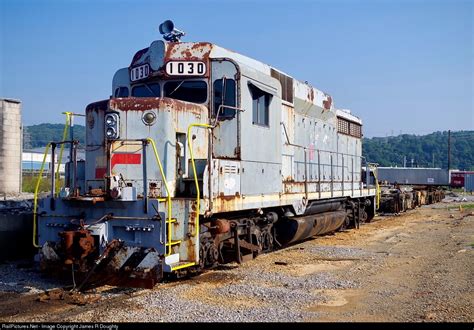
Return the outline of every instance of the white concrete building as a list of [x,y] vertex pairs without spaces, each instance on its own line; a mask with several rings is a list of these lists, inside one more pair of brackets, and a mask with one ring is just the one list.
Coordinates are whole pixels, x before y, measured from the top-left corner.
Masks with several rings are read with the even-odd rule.
[[21,181],[22,133],[21,101],[12,99],[0,98],[0,194],[17,194],[21,192]]

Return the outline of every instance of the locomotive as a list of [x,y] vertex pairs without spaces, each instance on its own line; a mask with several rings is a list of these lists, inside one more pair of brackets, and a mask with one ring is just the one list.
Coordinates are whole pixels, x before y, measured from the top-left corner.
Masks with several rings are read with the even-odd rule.
[[376,187],[362,180],[362,169],[369,171],[369,165],[361,151],[362,121],[347,110],[336,108],[331,96],[271,66],[208,42],[181,42],[184,32],[175,29],[170,20],[159,26],[165,40],[156,40],[133,56],[130,66],[117,70],[112,81],[112,95],[108,99],[89,104],[85,109],[86,127],[85,161],[77,158],[78,141],[72,140],[50,143],[53,157],[60,145],[70,145],[72,157],[66,165],[66,181],[59,190],[53,172],[51,194],[34,205],[35,225],[34,244],[39,248],[40,267],[48,272],[73,274],[84,285],[112,284],[122,286],[151,287],[168,276],[186,276],[226,262],[243,262],[259,255],[317,235],[354,227],[374,218],[376,205]]

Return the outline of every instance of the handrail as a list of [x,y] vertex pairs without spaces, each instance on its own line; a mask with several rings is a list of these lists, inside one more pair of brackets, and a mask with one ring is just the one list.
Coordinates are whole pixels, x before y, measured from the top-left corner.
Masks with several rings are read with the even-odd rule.
[[[146,141],[148,141],[152,146],[160,171],[165,187],[167,194],[167,205],[168,221],[167,219],[168,225],[168,243],[165,247],[165,255],[170,255],[171,253],[171,225],[172,215],[171,196],[167,180],[165,176],[163,168],[154,140],[151,138],[147,138]],[[166,251],[166,246],[168,246],[168,251]]]
[[[377,175],[375,169],[378,167],[374,164],[370,163],[368,165],[371,170],[373,170],[374,178],[376,189],[376,209],[378,210],[380,206],[380,199],[381,191],[380,186],[378,183]],[[367,176],[371,175],[369,174],[371,173],[366,173]]]
[[[226,105],[224,104],[220,104],[218,108],[214,122],[214,123],[211,128],[213,128],[217,126],[218,121],[220,113],[223,108],[226,108],[240,111],[241,112],[245,112],[245,109],[233,106]],[[210,124],[209,126],[211,126]]]
[[[188,136],[188,146],[190,151],[191,161],[193,171],[197,197],[196,198],[196,209],[195,232],[193,236],[197,237],[199,240],[199,225],[200,203],[200,191],[197,176],[194,158],[192,149],[192,145],[191,128],[195,127],[210,128],[212,129],[214,127],[212,125],[200,123],[195,123],[188,126],[188,132],[187,130]],[[207,165],[211,167],[211,164]],[[213,196],[209,196],[210,199]]]
[[[39,175],[36,183],[34,195],[33,219],[33,246],[36,248],[40,248],[41,246],[37,244],[36,239],[36,235],[37,227],[36,223],[37,217],[37,208],[38,192],[41,181],[45,163],[48,152],[51,145],[51,143],[48,143],[46,147],[44,152],[42,164],[40,168]],[[53,160],[52,165],[54,168],[54,162]],[[54,191],[51,193],[54,194]]]
[[[342,155],[350,156],[352,157],[365,158],[364,156],[346,153],[344,153],[336,151],[327,150],[319,149],[292,143],[290,142],[288,134],[286,129],[286,125],[282,122],[279,123],[283,126],[283,127],[285,135],[287,141],[285,144],[287,145],[296,147],[304,149],[322,152],[331,154]],[[310,164],[316,164],[311,162],[310,162]]]
[[[54,193],[57,195],[59,193],[60,183],[59,185],[60,179],[60,167],[62,159],[64,148],[65,143],[62,143],[60,149],[58,160],[56,176],[56,184]],[[64,112],[63,114],[67,115],[66,116],[66,121],[65,126],[63,131],[63,135],[62,142],[66,140],[69,127],[72,113],[70,112]],[[54,159],[53,161],[53,167],[54,165]]]
[[[304,184],[305,182],[305,198],[307,195],[307,164],[318,164],[318,181],[310,181],[318,183],[318,191],[321,198],[321,190],[320,167],[322,165],[329,165],[327,164],[320,164],[320,153],[325,152],[330,154],[331,160],[330,168],[332,172],[334,166],[332,163],[332,155],[335,154],[339,158],[338,156],[341,155],[343,159],[345,155],[351,157],[353,163],[355,157],[365,161],[372,168],[377,165],[373,163],[368,163],[365,156],[345,153],[334,151],[318,149],[296,144],[291,143],[289,137],[286,127],[285,123],[283,121],[279,123],[283,128],[285,135],[287,141],[286,144],[287,145],[303,149],[304,153],[305,177]],[[317,151],[318,155],[318,163],[307,162],[307,150],[312,150]],[[375,171],[374,173],[376,189],[376,206],[378,210],[380,203],[380,188],[377,181]],[[325,182],[331,182],[331,195],[333,192],[333,174],[331,174],[331,181],[322,181]],[[351,172],[352,180],[352,194],[354,189],[353,184],[354,170],[353,167]],[[337,165],[334,167],[341,167],[343,171],[345,166],[343,160],[342,162],[341,166]],[[342,184],[344,184],[344,179],[342,179]],[[342,191],[344,191],[344,186],[342,186]],[[369,189],[368,185],[366,189]],[[361,192],[362,194],[362,187]]]

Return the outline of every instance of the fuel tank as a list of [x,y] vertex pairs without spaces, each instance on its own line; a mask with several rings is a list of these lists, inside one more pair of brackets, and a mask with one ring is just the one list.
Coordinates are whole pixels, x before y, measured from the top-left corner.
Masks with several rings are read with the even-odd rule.
[[346,210],[339,210],[337,211],[325,212],[317,214],[287,218],[276,224],[276,227],[278,240],[281,244],[285,245],[301,241],[313,236],[332,232],[340,228],[345,221],[346,217]]

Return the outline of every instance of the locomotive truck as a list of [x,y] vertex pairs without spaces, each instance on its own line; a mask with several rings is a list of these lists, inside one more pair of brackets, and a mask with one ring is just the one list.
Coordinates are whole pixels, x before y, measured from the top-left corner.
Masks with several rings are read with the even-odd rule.
[[167,276],[182,276],[198,273],[206,268],[233,261],[240,263],[258,255],[314,236],[358,225],[371,219],[375,213],[375,187],[362,180],[361,171],[369,167],[361,152],[362,121],[349,111],[336,108],[331,96],[271,66],[208,42],[181,42],[180,37],[185,33],[175,29],[170,20],[159,26],[165,40],[157,40],[134,54],[129,67],[119,69],[112,79],[112,95],[108,99],[89,104],[85,109],[86,127],[85,161],[77,159],[78,142],[73,139],[50,143],[52,155],[56,153],[59,146],[67,144],[72,150],[64,186],[59,189],[53,172],[51,194],[35,203],[35,223],[34,244],[38,247],[41,268],[46,271],[71,274],[83,285],[102,284],[142,287],[151,287]]

